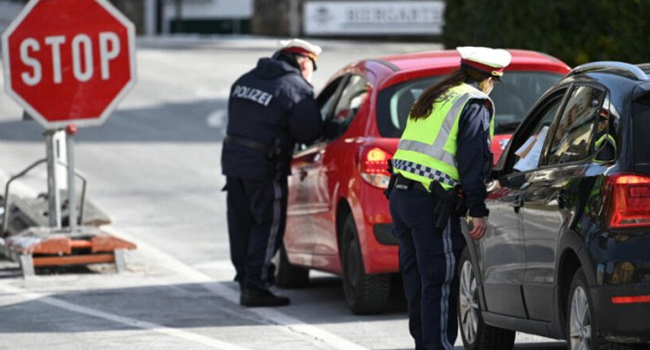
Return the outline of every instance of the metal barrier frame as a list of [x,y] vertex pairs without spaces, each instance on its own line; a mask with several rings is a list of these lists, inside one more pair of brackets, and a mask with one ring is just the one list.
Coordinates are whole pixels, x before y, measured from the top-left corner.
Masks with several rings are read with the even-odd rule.
[[[45,158],[35,162],[19,173],[11,177],[7,182],[5,186],[5,191],[4,216],[2,228],[2,234],[6,233],[8,229],[10,212],[9,213],[10,197],[10,186],[12,182],[24,176],[40,164],[47,162],[47,158]],[[82,189],[80,197],[80,205],[79,214],[77,218],[77,222],[83,222],[83,213],[85,201],[85,196],[87,184],[87,179],[79,172],[75,170],[74,175],[82,180]],[[68,167],[66,162],[57,161],[56,164]],[[52,193],[47,195],[53,195]]]

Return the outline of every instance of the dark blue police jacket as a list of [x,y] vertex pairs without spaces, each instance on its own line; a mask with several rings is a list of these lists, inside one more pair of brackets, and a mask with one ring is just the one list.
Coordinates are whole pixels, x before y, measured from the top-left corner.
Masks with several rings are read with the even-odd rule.
[[281,149],[279,156],[272,158],[258,149],[234,143],[224,143],[222,154],[222,173],[227,176],[248,179],[272,179],[290,174],[290,159],[296,143],[311,143],[321,136],[323,129],[323,123],[314,97],[313,88],[303,77],[299,69],[281,59],[261,58],[255,68],[238,79],[231,87],[228,110],[227,135],[256,142],[271,147],[275,142]]

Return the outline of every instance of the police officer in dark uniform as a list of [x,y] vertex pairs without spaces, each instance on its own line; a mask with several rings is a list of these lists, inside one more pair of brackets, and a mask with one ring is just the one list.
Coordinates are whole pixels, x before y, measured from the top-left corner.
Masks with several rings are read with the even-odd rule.
[[281,245],[285,228],[287,204],[287,177],[290,172],[290,159],[296,143],[311,143],[323,133],[323,123],[314,96],[311,80],[321,48],[304,40],[293,39],[281,42],[281,48],[270,58],[261,58],[255,68],[238,79],[231,88],[228,110],[227,136],[224,140],[222,155],[222,170],[227,179],[227,212],[231,259],[236,269],[236,280],[241,286],[240,304],[247,307],[289,305],[289,298],[274,295],[268,288],[274,283],[274,267],[271,260]]
[[394,175],[391,182],[390,209],[394,224],[394,233],[399,241],[399,262],[408,304],[410,333],[414,337],[416,350],[452,350],[457,334],[457,309],[458,289],[457,264],[465,242],[461,232],[459,216],[464,216],[468,208],[473,227],[468,234],[474,239],[479,239],[485,234],[488,211],[485,205],[486,192],[485,181],[492,163],[490,146],[493,129],[494,108],[488,94],[492,89],[494,80],[498,80],[511,58],[507,51],[478,47],[460,47],[461,67],[423,92],[411,109],[407,124],[392,162]]

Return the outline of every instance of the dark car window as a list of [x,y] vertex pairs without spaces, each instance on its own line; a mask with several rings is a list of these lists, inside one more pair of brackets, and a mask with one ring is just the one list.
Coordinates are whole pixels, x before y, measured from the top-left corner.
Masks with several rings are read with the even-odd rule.
[[391,137],[396,138],[400,137],[405,127],[408,116],[412,105],[423,91],[435,83],[439,77],[427,77],[409,81],[389,87],[379,92],[377,111],[377,120],[380,133],[383,137]]
[[362,103],[367,99],[370,89],[369,83],[364,77],[357,75],[351,75],[342,91],[332,114],[326,121],[326,137],[329,141],[342,135],[347,129],[350,123],[356,115]]
[[563,77],[563,75],[543,72],[506,72],[499,83],[494,84],[494,88],[490,95],[495,104],[496,113],[495,120],[495,134],[505,134],[512,133],[523,119],[526,113],[542,94]]
[[319,94],[317,98],[317,104],[320,110],[322,119],[326,120],[331,110],[333,105],[336,101],[339,94],[340,87],[341,83],[346,77],[339,77],[327,85]]
[[[490,96],[494,102],[496,111],[495,120],[495,134],[501,134],[512,133],[524,117],[527,111],[539,97],[550,87],[563,76],[559,74],[543,72],[506,72],[501,83],[496,83]],[[405,126],[410,108],[422,92],[433,84],[440,77],[426,77],[391,86],[379,92],[377,108],[377,121],[380,134],[384,137],[400,137]]]
[[638,169],[645,172],[650,172],[650,95],[647,95],[633,104],[632,135],[633,155],[635,166]]
[[598,117],[600,109],[605,98],[605,91],[589,86],[577,86],[572,91],[565,107],[553,133],[553,137],[550,140],[550,148],[547,165],[560,164],[582,160],[589,156],[592,150],[592,146],[594,131],[594,124]]
[[513,138],[510,150],[513,154],[508,161],[508,169],[511,165],[515,170],[522,171],[528,171],[538,167],[548,135],[551,125],[554,121],[562,100],[564,93],[560,91],[551,96],[546,102],[540,105],[536,111],[534,111],[528,119],[529,121],[527,126]]
[[[324,87],[318,95],[316,99],[318,107],[320,111],[321,117],[325,122],[331,114],[332,109],[337,100],[340,95],[342,84],[347,80],[348,76],[344,75],[335,79]],[[311,144],[296,144],[294,152],[299,152],[306,149],[311,145],[320,143],[324,140],[321,137],[320,139]]]

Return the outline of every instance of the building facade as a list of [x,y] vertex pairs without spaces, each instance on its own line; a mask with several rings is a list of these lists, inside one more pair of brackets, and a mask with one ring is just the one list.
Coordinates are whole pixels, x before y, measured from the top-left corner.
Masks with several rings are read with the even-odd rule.
[[[426,39],[430,37],[439,37],[444,23],[444,0],[358,0],[354,1],[342,0],[137,0],[108,0],[134,22],[138,35],[165,35],[177,33],[212,34],[250,34],[268,36],[344,37],[349,38],[390,37]],[[0,0],[0,31],[7,27],[28,1],[26,0]]]
[[[253,16],[254,0],[143,0],[143,20],[144,24],[142,33],[148,35],[159,35],[177,33],[215,34],[251,34],[251,20]],[[112,0],[130,2],[133,0]]]

